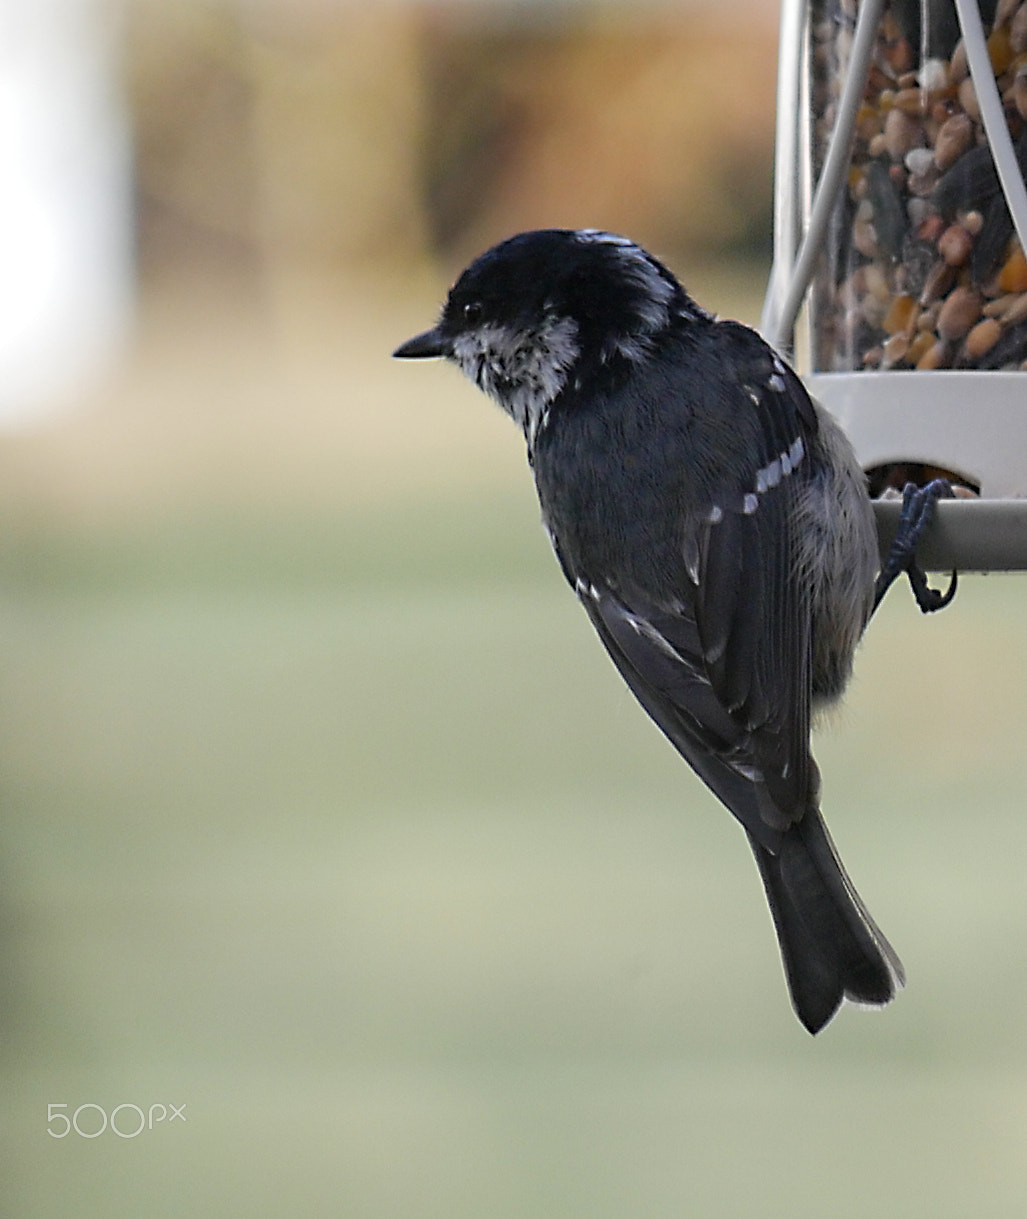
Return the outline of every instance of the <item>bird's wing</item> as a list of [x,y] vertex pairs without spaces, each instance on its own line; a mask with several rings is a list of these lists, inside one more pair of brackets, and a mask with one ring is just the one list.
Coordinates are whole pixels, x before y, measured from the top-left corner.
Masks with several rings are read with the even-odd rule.
[[685,558],[690,582],[670,609],[635,591],[625,592],[596,579],[577,579],[578,593],[614,663],[645,709],[694,769],[761,844],[775,851],[780,835],[817,800],[818,773],[809,751],[811,658],[811,595],[800,570],[795,508],[809,460],[808,448],[816,425],[812,407],[800,383],[760,344],[730,356],[739,383],[719,381],[698,392],[736,398],[719,407],[748,432],[744,476],[732,483],[722,482],[685,526]]

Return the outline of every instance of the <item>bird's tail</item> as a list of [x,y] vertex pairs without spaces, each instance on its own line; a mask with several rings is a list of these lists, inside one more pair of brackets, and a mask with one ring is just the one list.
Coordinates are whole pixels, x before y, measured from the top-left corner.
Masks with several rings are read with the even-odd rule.
[[810,808],[801,820],[787,831],[776,855],[751,839],[779,940],[787,980],[796,1014],[809,1032],[816,1033],[833,1017],[844,998],[863,1005],[881,1006],[889,1002],[905,982],[901,962],[869,914],[844,870],[819,811]]

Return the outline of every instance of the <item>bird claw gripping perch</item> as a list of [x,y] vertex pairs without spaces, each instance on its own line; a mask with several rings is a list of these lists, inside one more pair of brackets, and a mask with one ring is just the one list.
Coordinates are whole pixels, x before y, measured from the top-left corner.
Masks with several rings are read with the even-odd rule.
[[918,606],[924,614],[942,609],[952,601],[957,589],[957,572],[953,570],[948,588],[944,592],[930,587],[925,573],[916,560],[916,549],[934,517],[937,501],[943,498],[953,498],[952,485],[945,479],[936,479],[922,488],[911,482],[905,485],[898,527],[889,554],[876,581],[874,606],[875,610],[894,581],[902,574],[906,574]]

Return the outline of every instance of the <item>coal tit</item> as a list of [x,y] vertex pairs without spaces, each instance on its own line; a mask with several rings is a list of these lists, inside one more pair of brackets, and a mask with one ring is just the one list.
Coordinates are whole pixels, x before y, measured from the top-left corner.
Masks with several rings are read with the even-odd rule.
[[742,824],[754,852],[775,925],[793,1005],[802,1024],[814,1034],[830,1020],[844,999],[866,1005],[886,1005],[903,983],[903,968],[847,877],[820,814],[820,774],[810,751],[811,715],[840,697],[851,671],[854,651],[873,609],[878,555],[873,516],[862,473],[848,441],[830,415],[812,401],[795,373],[754,331],[738,323],[718,320],[694,302],[666,267],[628,239],[600,231],[545,230],[519,234],[490,249],[465,270],[450,292],[437,325],[397,348],[397,358],[444,357],[454,363],[513,418],[523,432],[546,527],[560,564],[618,670],[642,706],[683,757]]

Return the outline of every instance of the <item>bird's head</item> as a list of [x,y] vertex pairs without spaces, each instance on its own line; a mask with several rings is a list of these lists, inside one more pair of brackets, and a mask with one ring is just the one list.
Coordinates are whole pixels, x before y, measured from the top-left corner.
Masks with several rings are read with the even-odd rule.
[[657,337],[684,318],[696,318],[701,312],[662,263],[625,238],[593,230],[548,229],[523,233],[505,240],[479,257],[463,272],[451,290],[437,325],[400,346],[393,355],[402,358],[444,357],[452,361],[518,422],[531,442],[550,407],[571,379],[578,384],[619,362],[639,363],[649,354]]

